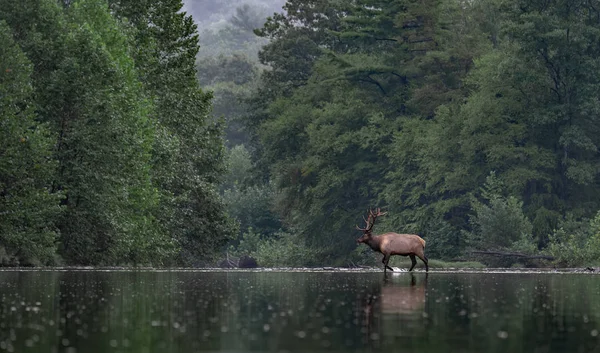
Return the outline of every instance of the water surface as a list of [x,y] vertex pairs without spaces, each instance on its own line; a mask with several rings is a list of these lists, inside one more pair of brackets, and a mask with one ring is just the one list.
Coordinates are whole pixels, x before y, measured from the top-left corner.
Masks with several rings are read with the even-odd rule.
[[399,273],[386,276],[380,272],[296,272],[148,271],[0,271],[0,351],[17,352],[247,352],[374,352],[600,352],[600,276],[581,274],[519,273]]

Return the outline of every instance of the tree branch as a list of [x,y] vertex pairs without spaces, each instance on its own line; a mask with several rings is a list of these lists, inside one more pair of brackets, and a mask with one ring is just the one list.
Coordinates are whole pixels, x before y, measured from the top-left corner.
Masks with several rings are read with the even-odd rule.
[[375,84],[381,91],[384,95],[387,95],[387,93],[380,83],[369,76],[367,74],[367,78],[369,79],[363,79],[359,78],[358,80],[364,82]]

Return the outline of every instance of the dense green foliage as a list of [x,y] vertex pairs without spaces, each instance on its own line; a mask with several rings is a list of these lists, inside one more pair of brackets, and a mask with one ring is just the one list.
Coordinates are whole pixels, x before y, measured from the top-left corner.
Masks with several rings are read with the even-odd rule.
[[[390,215],[377,226],[377,231],[417,232],[425,237],[430,256],[440,258],[468,258],[470,249],[514,251],[522,253],[549,251],[556,256],[568,247],[573,255],[595,245],[595,231],[572,233],[562,226],[568,219],[584,223],[600,210],[598,163],[599,96],[600,26],[597,1],[559,0],[548,2],[525,0],[464,2],[459,0],[416,2],[404,0],[380,1],[288,0],[284,13],[271,17],[257,34],[270,40],[258,56],[269,69],[263,72],[252,100],[252,110],[244,118],[260,180],[267,180],[274,188],[273,206],[285,225],[323,255],[322,262],[343,264],[356,257],[353,228],[368,207],[385,206]],[[567,264],[580,265],[594,260],[596,249]]]
[[[472,249],[553,255],[561,265],[576,266],[598,262],[598,213],[600,209],[600,119],[600,3],[596,0],[477,0],[440,0],[420,2],[405,0],[287,0],[282,11],[265,19],[277,3],[231,1],[206,5],[199,22],[205,25],[203,32],[182,9],[182,0],[22,0],[0,0],[0,85],[0,260],[7,263],[24,263],[200,265],[214,263],[215,255],[226,251],[258,257],[260,265],[344,265],[373,263],[368,249],[356,248],[354,226],[369,207],[383,207],[388,211],[375,230],[418,233],[426,239],[428,257],[447,260],[470,258]],[[511,266],[514,258],[500,263]]]
[[4,264],[48,262],[52,260],[56,251],[55,241],[58,234],[53,222],[60,212],[59,203],[61,193],[50,193],[50,188],[56,163],[51,159],[52,151],[52,137],[47,126],[36,122],[34,104],[32,82],[32,67],[31,63],[13,39],[11,31],[5,21],[0,21],[0,91],[0,220],[0,243],[2,247],[0,259]]
[[84,0],[78,1],[28,0],[24,1],[0,1],[0,19],[7,22],[2,28],[2,47],[12,49],[2,53],[2,115],[3,133],[1,156],[1,241],[8,254],[28,263],[49,263],[59,255],[67,264],[193,264],[205,262],[233,233],[234,227],[223,211],[216,185],[224,169],[220,127],[207,121],[211,96],[199,90],[194,64],[198,49],[196,28],[190,18],[180,12],[182,1],[124,1]]
[[197,29],[191,17],[181,12],[181,0],[158,0],[147,2],[128,0],[110,0],[110,4],[118,16],[131,21],[133,36],[133,46],[138,49],[133,55],[139,71],[144,73],[141,80],[155,105],[153,116],[156,122],[157,134],[153,147],[152,166],[153,178],[162,195],[156,214],[158,221],[180,249],[178,262],[186,264],[201,264],[207,262],[207,256],[220,249],[233,234],[235,226],[223,211],[223,205],[217,193],[217,183],[225,170],[223,160],[224,154],[220,125],[210,121],[211,95],[200,90],[196,77],[195,60],[199,49]]
[[559,227],[550,237],[550,241],[548,252],[557,259],[557,264],[570,267],[586,265],[587,266],[596,266],[600,265],[600,212],[593,219],[576,221],[569,219],[562,222]]

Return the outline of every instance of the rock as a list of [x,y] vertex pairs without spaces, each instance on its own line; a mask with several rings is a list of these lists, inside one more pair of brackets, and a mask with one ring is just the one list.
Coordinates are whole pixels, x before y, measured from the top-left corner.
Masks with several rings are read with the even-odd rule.
[[238,266],[240,268],[254,268],[258,267],[258,265],[255,259],[249,256],[243,256],[239,259]]

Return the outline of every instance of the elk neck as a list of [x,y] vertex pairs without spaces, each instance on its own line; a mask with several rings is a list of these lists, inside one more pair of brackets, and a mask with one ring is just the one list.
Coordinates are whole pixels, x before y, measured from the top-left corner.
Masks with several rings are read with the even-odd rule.
[[381,237],[378,235],[371,235],[365,243],[372,249],[375,251],[381,252]]

